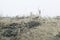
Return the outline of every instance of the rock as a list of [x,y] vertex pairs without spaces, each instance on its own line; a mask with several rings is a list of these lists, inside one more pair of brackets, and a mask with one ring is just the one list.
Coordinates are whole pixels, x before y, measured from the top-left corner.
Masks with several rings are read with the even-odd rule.
[[31,28],[36,27],[42,24],[38,23],[40,22],[33,21],[31,21],[27,23],[26,26],[26,27]]
[[17,31],[15,30],[16,31],[12,30],[7,29],[9,30],[5,30],[2,35],[5,37],[12,37],[13,35],[13,37],[17,36]]

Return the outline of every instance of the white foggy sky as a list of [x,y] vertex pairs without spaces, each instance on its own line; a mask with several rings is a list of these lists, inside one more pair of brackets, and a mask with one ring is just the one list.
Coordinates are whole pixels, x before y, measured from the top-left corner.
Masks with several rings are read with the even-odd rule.
[[9,16],[21,15],[25,14],[23,15],[29,15],[29,12],[32,11],[38,11],[38,7],[42,12],[42,15],[45,16],[56,16],[56,15],[60,16],[60,0],[0,0],[0,15],[4,15],[4,16],[8,15]]

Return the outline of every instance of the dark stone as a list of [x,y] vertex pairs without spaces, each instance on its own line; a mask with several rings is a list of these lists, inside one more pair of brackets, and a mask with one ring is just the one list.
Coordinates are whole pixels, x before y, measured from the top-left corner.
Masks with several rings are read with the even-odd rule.
[[59,37],[60,39],[60,32],[54,37]]
[[40,23],[35,21],[32,21],[25,24],[25,26],[29,28],[38,27],[36,26],[42,25]]
[[12,37],[13,35],[13,37],[17,36],[17,31],[9,30],[9,29],[5,31],[4,31],[2,35],[5,37]]
[[13,23],[8,26],[15,26],[19,24],[17,23]]

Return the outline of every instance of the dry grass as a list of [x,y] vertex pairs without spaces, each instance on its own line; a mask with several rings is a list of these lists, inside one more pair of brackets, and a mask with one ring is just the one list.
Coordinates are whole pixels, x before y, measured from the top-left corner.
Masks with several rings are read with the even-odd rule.
[[[60,20],[57,19],[54,19],[54,18],[43,18],[43,17],[28,17],[28,18],[23,18],[23,19],[21,18],[21,19],[19,19],[17,18],[17,19],[11,19],[11,18],[6,19],[6,18],[5,19],[4,18],[0,20],[0,40],[60,40],[60,35],[59,34],[60,33],[60,25],[59,24],[60,24]],[[11,27],[10,24],[17,23],[17,24],[15,24],[16,27],[16,29],[13,28],[12,31],[16,32],[14,30],[17,30],[17,35],[16,36],[12,36],[10,35],[10,37],[6,37],[6,36],[5,37],[2,35],[4,31],[5,31],[6,29],[2,29],[2,27],[4,28],[4,27]],[[40,25],[37,24],[37,26],[33,26],[33,25],[35,25],[34,22],[33,25],[31,23],[30,24],[28,22],[34,21],[40,23]],[[28,27],[31,27],[31,28],[28,28]],[[30,26],[31,24],[32,26]],[[14,25],[11,25],[14,26]],[[9,29],[8,30],[9,30]],[[12,35],[13,35],[13,34]]]

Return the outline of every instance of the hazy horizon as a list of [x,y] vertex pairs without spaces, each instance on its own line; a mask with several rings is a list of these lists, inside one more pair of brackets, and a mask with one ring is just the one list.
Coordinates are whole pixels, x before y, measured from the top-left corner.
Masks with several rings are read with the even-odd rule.
[[39,14],[38,13],[38,9],[42,10],[41,11],[41,15],[44,16],[60,16],[60,0],[0,0],[0,15],[5,16],[13,16],[20,15],[18,16],[29,15],[31,13],[29,12],[34,12],[35,16],[36,14],[35,13]]

